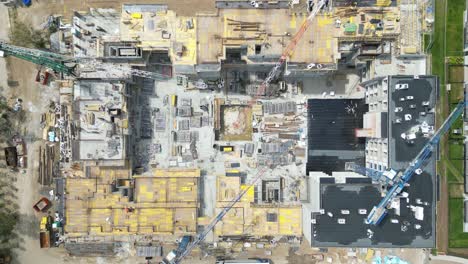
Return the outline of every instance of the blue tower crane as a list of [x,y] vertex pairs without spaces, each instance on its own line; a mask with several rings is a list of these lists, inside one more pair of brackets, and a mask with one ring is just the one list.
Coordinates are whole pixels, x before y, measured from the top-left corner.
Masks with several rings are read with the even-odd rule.
[[[437,146],[441,138],[450,128],[456,120],[463,112],[465,106],[465,102],[460,102],[444,122],[441,126],[417,155],[413,161],[409,165],[402,173],[398,173],[392,181],[393,185],[387,192],[386,196],[381,200],[379,204],[373,207],[366,220],[366,223],[373,225],[378,225],[383,219],[387,213],[388,207],[391,202],[403,189],[408,182],[417,171],[426,165],[426,162],[430,157],[432,153]],[[368,169],[366,168],[364,175],[369,175],[371,178],[376,176],[379,173],[367,173]],[[354,169],[363,171],[358,166],[355,166]],[[382,179],[382,176],[378,177]]]
[[382,184],[391,184],[398,172],[392,169],[391,169],[384,171],[380,171],[358,165],[353,162],[347,162],[345,165],[345,170],[353,171],[360,174],[367,176],[373,180],[374,182],[378,182]]

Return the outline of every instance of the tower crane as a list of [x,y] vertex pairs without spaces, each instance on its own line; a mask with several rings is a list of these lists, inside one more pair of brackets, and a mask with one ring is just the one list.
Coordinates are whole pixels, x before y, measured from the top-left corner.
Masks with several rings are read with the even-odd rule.
[[367,176],[373,180],[374,182],[378,182],[385,185],[390,184],[392,183],[397,173],[395,170],[391,169],[384,171],[383,172],[355,164],[354,162],[347,162],[345,165],[345,170],[349,171],[353,171],[360,174]]
[[[325,4],[325,0],[319,0],[319,2],[312,11],[308,17],[301,26],[298,32],[294,36],[288,45],[284,50],[279,60],[271,70],[266,78],[261,85],[259,91],[257,91],[257,96],[263,94],[265,90],[271,82],[276,76],[286,60],[292,53],[305,32],[308,28],[315,17]],[[263,168],[246,188],[240,192],[234,200],[232,200],[228,206],[224,208],[196,238],[190,245],[174,259],[174,263],[178,264],[200,243],[204,240],[207,236],[229,211],[245,194],[263,175],[266,171],[266,168]]]
[[289,43],[284,50],[280,58],[273,67],[268,74],[266,79],[262,83],[258,92],[258,96],[264,93],[266,89],[277,75],[289,56],[291,56],[295,49],[298,43],[301,39],[305,32],[309,28],[315,17],[319,12],[325,4],[325,0],[319,0],[317,4],[314,7],[310,14],[302,24],[299,30],[295,34]]
[[[397,195],[401,193],[403,189],[410,180],[414,174],[421,174],[422,168],[426,165],[432,153],[437,146],[441,138],[450,128],[456,120],[463,112],[465,106],[465,102],[460,102],[440,127],[416,156],[414,159],[404,171],[399,173],[396,171],[391,169],[384,172],[375,171],[371,169],[365,168],[351,164],[347,168],[368,176],[379,181],[384,178],[389,178],[385,180],[391,187],[387,192],[385,196],[376,207],[375,205],[367,217],[366,222],[367,224],[378,225],[383,219],[387,213],[391,202]],[[390,173],[391,177],[385,177]]]
[[33,63],[39,65],[41,65],[63,74],[71,76],[79,76],[80,72],[77,68],[78,64],[84,68],[91,68],[99,70],[107,71],[111,70],[116,71],[120,71],[131,75],[158,80],[170,77],[158,73],[145,71],[132,68],[128,66],[114,64],[110,65],[102,62],[100,58],[76,58],[41,50],[26,48],[13,45],[4,42],[0,42],[0,51],[3,51],[5,55],[13,56]]
[[[284,50],[279,60],[271,70],[268,75],[261,85],[259,91],[257,91],[257,96],[263,94],[265,90],[278,73],[288,57],[292,54],[298,43],[308,28],[315,17],[325,4],[325,0],[319,0],[307,18],[303,23],[298,31],[291,40],[287,47]],[[245,194],[263,175],[266,171],[268,169],[264,167],[259,171],[255,177],[247,187],[247,188],[243,190],[220,212],[200,234],[198,234],[193,242],[189,244],[187,248],[177,256],[172,263],[179,264],[197,245],[203,241],[206,237],[222,219]],[[255,101],[255,98],[249,102]]]
[[196,236],[195,240],[187,246],[187,248],[176,257],[172,263],[177,264],[181,262],[183,258],[187,256],[199,243],[203,241],[206,237],[222,219],[229,211],[249,190],[264,174],[268,168],[264,167],[260,169],[255,177],[251,182],[245,189],[240,191],[238,195],[231,201],[229,202],[228,206],[224,207],[218,214],[202,232]]

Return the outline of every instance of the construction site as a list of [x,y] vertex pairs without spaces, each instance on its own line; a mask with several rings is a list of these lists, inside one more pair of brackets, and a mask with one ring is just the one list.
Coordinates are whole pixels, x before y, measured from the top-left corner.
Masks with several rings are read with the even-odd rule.
[[354,263],[397,263],[399,248],[434,248],[436,233],[436,144],[460,114],[460,105],[442,125],[434,126],[439,78],[430,74],[421,41],[422,25],[429,2],[385,0],[366,1],[284,0],[215,0],[213,10],[180,15],[167,4],[125,3],[119,6],[73,10],[69,16],[52,16],[59,30],[51,37],[50,50],[25,48],[0,41],[1,57],[15,57],[40,66],[40,72],[49,78],[46,85],[54,88],[54,103],[42,118],[43,139],[47,143],[39,148],[38,182],[48,193],[49,205],[37,212],[42,219],[41,239],[47,235],[49,247],[64,248],[69,256],[134,256],[139,263],[229,263],[234,259],[255,259],[256,263]]

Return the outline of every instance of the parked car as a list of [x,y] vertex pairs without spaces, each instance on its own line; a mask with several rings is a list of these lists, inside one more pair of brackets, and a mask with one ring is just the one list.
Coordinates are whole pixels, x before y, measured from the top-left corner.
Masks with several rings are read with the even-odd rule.
[[406,99],[408,100],[412,100],[415,98],[412,96],[406,96]]
[[412,104],[408,107],[411,109],[415,109],[416,107],[416,105],[414,104]]
[[394,112],[402,112],[403,110],[403,108],[401,107],[396,107],[394,110]]

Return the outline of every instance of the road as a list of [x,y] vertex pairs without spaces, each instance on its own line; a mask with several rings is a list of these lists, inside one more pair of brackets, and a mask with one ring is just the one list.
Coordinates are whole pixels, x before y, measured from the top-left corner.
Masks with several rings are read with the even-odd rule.
[[[8,41],[8,35],[10,26],[8,13],[8,9],[3,6],[0,6],[0,40],[3,40]],[[3,89],[8,86],[6,72],[7,74],[6,61],[2,59],[0,61],[0,87],[1,87],[0,91],[1,93]]]
[[[58,264],[63,262],[56,252],[40,250],[39,246],[38,235],[39,230],[38,219],[35,215],[32,209],[32,205],[39,196],[39,191],[40,187],[37,183],[37,169],[38,163],[36,158],[37,154],[37,146],[43,143],[30,140],[26,142],[28,151],[29,165],[26,173],[18,173],[15,184],[18,189],[17,195],[19,198],[18,202],[20,215],[15,233],[19,234],[21,247],[14,251],[16,263],[41,263]],[[25,119],[20,127],[24,135],[34,138],[42,137],[42,130],[40,126],[40,118],[41,114],[53,97],[52,88],[46,88],[42,87],[35,82],[36,66],[13,58],[0,58],[0,80],[1,94],[8,99],[22,98],[26,114]],[[8,9],[0,4],[0,39],[7,41],[10,28]],[[8,80],[18,83],[13,87],[8,87]]]

